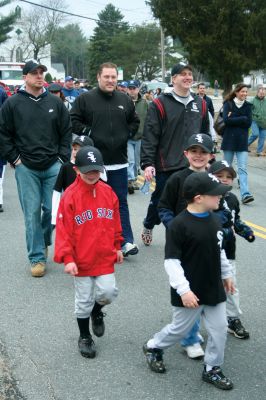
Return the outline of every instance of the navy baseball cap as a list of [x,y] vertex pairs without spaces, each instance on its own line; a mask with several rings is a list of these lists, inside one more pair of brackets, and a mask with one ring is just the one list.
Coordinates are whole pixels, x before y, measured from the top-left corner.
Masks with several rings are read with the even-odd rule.
[[27,62],[26,62],[24,66],[22,71],[23,75],[27,75],[27,74],[32,72],[39,68],[43,70],[43,72],[45,72],[47,71],[47,67],[44,65],[38,63],[32,60]]
[[194,172],[186,178],[184,183],[183,190],[184,197],[188,200],[192,199],[198,195],[207,195],[212,196],[223,195],[232,189],[232,187],[221,183],[220,182],[217,177],[210,173],[206,172]]
[[118,83],[117,86],[123,87],[126,88],[128,87],[128,82],[126,81],[122,81]]
[[137,88],[139,87],[139,81],[135,80],[129,80],[128,83],[128,87]]
[[196,134],[194,134],[189,137],[185,150],[187,150],[192,147],[194,146],[198,146],[202,148],[204,150],[209,153],[212,153],[213,151],[213,142],[211,136],[206,134],[200,133]]
[[171,71],[171,76],[177,75],[181,73],[184,69],[187,69],[191,71],[192,73],[192,68],[191,66],[187,64],[188,65],[180,63],[175,65],[174,65]]
[[88,136],[82,135],[80,136],[76,136],[74,140],[72,141],[72,145],[77,144],[81,146],[81,147],[88,146],[93,146],[94,144],[93,140]]
[[98,171],[102,173],[104,172],[104,165],[102,155],[100,151],[96,148],[92,146],[84,146],[77,152],[75,162],[75,166],[77,166],[81,173],[86,173],[90,171]]
[[220,160],[222,161],[217,161],[211,164],[211,165],[208,171],[213,174],[219,173],[220,172],[224,170],[228,171],[231,175],[233,179],[236,178],[236,173],[233,167],[229,165],[229,163],[225,160]]
[[74,82],[74,78],[72,76],[68,76],[66,77],[65,78],[65,82],[73,80]]

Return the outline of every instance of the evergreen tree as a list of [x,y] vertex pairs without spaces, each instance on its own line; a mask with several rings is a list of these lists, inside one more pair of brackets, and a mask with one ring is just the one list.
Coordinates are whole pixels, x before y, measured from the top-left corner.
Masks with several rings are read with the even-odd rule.
[[123,16],[118,9],[115,8],[112,4],[108,4],[103,11],[98,14],[99,21],[97,22],[97,26],[94,30],[94,33],[90,41],[89,48],[89,68],[90,78],[92,82],[96,82],[96,77],[99,65],[105,62],[114,62],[112,45],[112,41],[115,36],[123,32],[127,32],[129,28],[128,23],[123,21]]
[[255,69],[263,69],[266,65],[266,26],[265,22],[266,14],[266,4],[265,0],[185,0],[149,0],[150,5],[155,17],[159,18],[168,35],[179,37],[187,53],[189,62],[197,66],[203,72],[208,74],[212,80],[217,79],[223,86],[226,92],[231,89],[232,84],[242,80],[242,76]]
[[[14,22],[15,22],[17,15],[16,17],[16,12],[13,12],[6,16],[0,16],[0,43],[2,43],[6,41],[9,37],[8,34],[12,31]],[[4,0],[0,1],[0,7],[3,7],[11,2],[11,0]]]

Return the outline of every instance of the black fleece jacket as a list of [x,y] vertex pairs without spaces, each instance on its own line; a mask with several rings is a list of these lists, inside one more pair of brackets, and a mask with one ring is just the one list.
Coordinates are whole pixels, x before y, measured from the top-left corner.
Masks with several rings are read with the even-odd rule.
[[99,87],[88,92],[83,93],[76,99],[70,112],[73,126],[73,131],[78,135],[82,135],[86,134],[90,136],[94,142],[94,145],[102,152],[104,163],[107,165],[122,164],[127,163],[127,140],[137,132],[139,124],[139,118],[136,113],[134,103],[126,94],[116,91],[109,93],[102,92]]
[[20,158],[23,164],[31,169],[42,170],[47,169],[59,159],[63,162],[68,160],[70,155],[71,137],[71,125],[69,113],[61,99],[51,94],[46,91],[36,98],[23,90],[21,90],[6,101],[0,111],[0,155],[12,164]]

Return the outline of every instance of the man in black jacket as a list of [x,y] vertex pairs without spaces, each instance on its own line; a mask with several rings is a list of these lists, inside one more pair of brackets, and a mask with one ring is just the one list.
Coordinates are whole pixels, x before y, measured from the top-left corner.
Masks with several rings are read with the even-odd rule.
[[215,113],[213,104],[212,99],[208,96],[206,94],[206,87],[204,83],[202,82],[198,84],[198,95],[204,99],[206,101],[208,110],[213,118],[214,118]]
[[171,174],[176,171],[185,168],[187,164],[184,154],[184,150],[187,143],[188,139],[192,134],[201,132],[209,134],[209,125],[208,112],[206,102],[198,96],[193,95],[190,91],[193,81],[192,68],[188,65],[178,64],[173,67],[171,72],[173,87],[173,91],[161,95],[151,103],[147,114],[141,146],[141,167],[144,171],[145,179],[150,182],[155,175],[156,179],[156,188],[151,197],[151,199],[143,225],[144,225],[141,237],[144,244],[148,246],[152,240],[152,231],[155,225],[159,225],[161,221],[158,215],[157,206],[166,181]]
[[76,100],[71,110],[71,116],[73,127],[73,132],[79,135],[89,135],[92,139],[95,145],[102,153],[107,174],[107,182],[113,189],[118,197],[120,205],[120,214],[123,232],[124,241],[122,248],[124,256],[133,255],[138,253],[138,248],[134,241],[129,217],[129,213],[127,199],[128,183],[127,174],[128,161],[127,154],[127,140],[137,132],[139,124],[139,119],[135,111],[135,107],[133,101],[127,95],[116,90],[117,80],[117,66],[112,63],[105,63],[100,66],[97,76],[98,82],[98,87],[86,93],[81,94]]
[[51,243],[51,237],[52,229],[51,222],[52,192],[61,163],[67,160],[70,154],[71,128],[69,113],[61,100],[44,89],[44,73],[48,68],[33,61],[28,61],[23,68],[23,77],[26,83],[18,92],[7,100],[1,109],[0,120],[0,153],[15,169],[15,175],[17,183],[19,197],[25,221],[28,257],[31,264],[31,272],[33,277],[40,277],[44,275],[48,247]]

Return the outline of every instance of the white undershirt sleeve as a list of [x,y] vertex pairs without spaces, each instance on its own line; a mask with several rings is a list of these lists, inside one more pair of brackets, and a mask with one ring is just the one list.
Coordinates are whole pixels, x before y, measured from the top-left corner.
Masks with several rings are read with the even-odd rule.
[[220,255],[221,261],[221,275],[222,279],[226,279],[232,277],[233,275],[232,267],[231,266],[226,256],[225,251],[223,248],[221,251],[221,257]]
[[52,216],[51,223],[52,225],[56,225],[56,219],[58,210],[61,197],[61,192],[55,191],[54,189],[52,196]]
[[170,286],[174,288],[180,296],[190,291],[190,288],[189,283],[186,278],[184,274],[184,271],[181,265],[181,263],[179,259],[166,259],[164,263],[165,269],[169,277],[169,280]]

